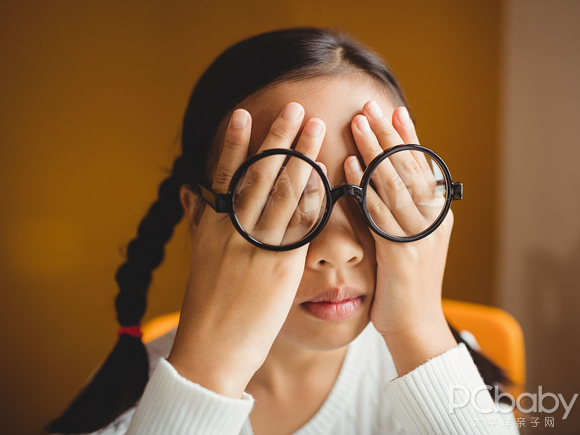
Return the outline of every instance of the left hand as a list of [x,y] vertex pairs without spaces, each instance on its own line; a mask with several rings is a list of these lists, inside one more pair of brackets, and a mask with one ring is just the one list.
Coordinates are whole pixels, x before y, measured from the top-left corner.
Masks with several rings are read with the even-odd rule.
[[[441,304],[443,278],[449,242],[453,224],[453,214],[450,209],[444,221],[431,235],[417,241],[406,243],[393,242],[383,238],[372,231],[376,247],[377,273],[376,290],[370,316],[375,328],[387,341],[389,337],[415,332],[419,335],[431,330],[440,330],[447,327]],[[419,144],[415,129],[406,109],[402,106],[395,109],[391,122],[388,116],[373,117],[372,102],[367,102],[363,107],[363,115],[354,116],[351,126],[357,146],[366,166],[381,152],[396,145],[413,143]],[[369,211],[378,206],[387,211],[382,215],[387,226],[387,219],[400,229],[413,225],[412,219],[407,212],[404,216],[395,212],[391,213],[383,203],[384,195],[373,190],[375,194],[369,195],[368,201]],[[390,195],[404,195],[410,200],[410,196],[402,180],[397,177],[403,164],[400,160],[393,163],[394,172],[384,175],[394,182],[394,190],[390,191]],[[352,155],[345,162],[346,181],[351,184],[360,185],[363,173],[357,158],[359,166],[357,170],[351,170]],[[416,216],[422,217],[411,199],[410,205]],[[404,152],[413,159],[412,152],[406,151],[397,155],[401,160]],[[367,119],[371,130],[363,130]],[[400,190],[396,186],[403,186]]]

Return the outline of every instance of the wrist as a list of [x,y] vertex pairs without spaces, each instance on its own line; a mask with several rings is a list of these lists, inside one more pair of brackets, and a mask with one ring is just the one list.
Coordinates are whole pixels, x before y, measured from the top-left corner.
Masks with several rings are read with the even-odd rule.
[[402,328],[396,332],[385,334],[381,334],[392,356],[398,375],[402,376],[418,367],[433,358],[458,345],[443,315],[441,315],[431,320],[421,322]]
[[214,360],[208,361],[204,361],[199,358],[183,358],[179,353],[172,352],[167,358],[167,360],[181,376],[192,382],[196,383],[209,390],[227,397],[238,399],[242,398],[242,394],[245,390],[251,376],[247,380],[245,376],[241,375],[239,370],[232,369],[231,367],[223,367]]
[[178,330],[171,350],[167,360],[181,376],[210,390],[228,397],[241,398],[244,391],[255,370],[247,357],[247,352],[243,352],[238,346],[205,332],[200,329],[193,328],[193,333],[184,323]]

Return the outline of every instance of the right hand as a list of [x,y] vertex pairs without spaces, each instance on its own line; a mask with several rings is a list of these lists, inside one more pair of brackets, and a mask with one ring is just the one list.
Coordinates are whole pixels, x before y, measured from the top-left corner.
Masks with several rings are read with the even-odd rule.
[[[191,271],[175,340],[168,360],[181,375],[211,390],[230,397],[239,398],[254,374],[262,365],[290,310],[303,274],[308,244],[293,250],[280,252],[270,251],[252,245],[237,232],[226,213],[216,213],[210,206],[206,205],[193,240]],[[237,109],[234,114],[249,117],[246,127],[235,129],[230,118],[212,189],[218,193],[226,193],[233,173],[247,159],[251,128],[251,116],[245,109]],[[300,104],[291,102],[273,123],[267,136],[257,152],[272,148],[290,148],[302,124],[304,110]],[[300,136],[295,149],[315,160],[322,144],[326,127],[321,119],[310,119]],[[257,208],[249,206],[246,210],[235,210],[244,214],[245,221],[268,228],[264,218],[266,214],[253,216]],[[256,191],[270,192],[269,180],[255,177],[250,202],[256,201]],[[290,207],[278,206],[282,209],[295,209],[300,196],[279,195],[270,199],[289,203]],[[317,137],[306,134],[309,123],[322,124],[322,131]],[[282,116],[293,109],[300,112],[296,120],[286,119]],[[292,212],[288,217],[288,230],[292,227]],[[280,216],[276,216],[276,222],[280,223]],[[325,166],[319,163],[325,173]]]

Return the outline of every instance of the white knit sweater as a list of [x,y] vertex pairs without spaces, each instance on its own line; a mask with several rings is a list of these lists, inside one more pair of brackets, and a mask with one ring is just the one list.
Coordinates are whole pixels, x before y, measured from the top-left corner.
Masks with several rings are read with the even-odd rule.
[[[370,322],[363,332],[350,344],[338,378],[323,405],[314,417],[292,435],[382,435],[441,434],[510,435],[519,434],[513,413],[503,406],[496,409],[464,342],[428,361],[402,377],[398,377],[393,361],[385,342]],[[101,435],[137,434],[143,435],[156,434],[253,435],[250,418],[255,399],[245,392],[241,399],[230,398],[207,389],[181,376],[166,359],[171,348],[175,334],[175,329],[147,345],[152,375],[139,403],[108,426],[95,433]],[[475,395],[477,405],[470,403],[449,413],[449,389],[450,385],[462,385],[472,392],[482,387],[482,391]],[[459,403],[458,395],[464,399],[463,391],[455,391],[455,402]]]

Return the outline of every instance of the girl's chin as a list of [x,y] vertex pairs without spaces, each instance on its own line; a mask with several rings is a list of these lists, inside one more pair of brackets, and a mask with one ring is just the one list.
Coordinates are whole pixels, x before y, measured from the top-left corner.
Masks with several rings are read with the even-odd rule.
[[296,345],[306,349],[318,351],[329,351],[338,349],[348,345],[363,331],[370,321],[369,312],[367,316],[361,315],[351,318],[347,321],[333,322],[328,322],[319,320],[303,314],[300,319],[291,319],[296,321],[286,323],[280,332],[280,336]]

